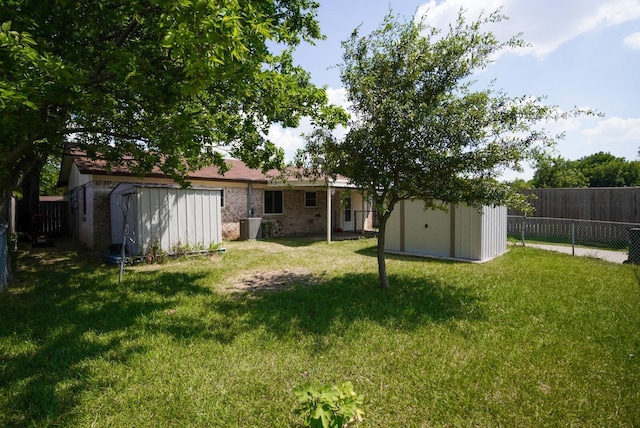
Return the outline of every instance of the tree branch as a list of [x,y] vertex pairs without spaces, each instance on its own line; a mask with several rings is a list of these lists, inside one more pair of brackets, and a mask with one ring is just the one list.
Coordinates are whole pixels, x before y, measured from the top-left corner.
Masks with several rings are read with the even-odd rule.
[[[90,86],[101,83],[107,81],[115,76],[114,74],[110,73],[103,75],[102,74],[106,67],[106,60],[102,59],[98,64],[90,77],[85,85],[86,86]],[[138,22],[132,18],[130,23],[124,30],[120,36],[115,43],[115,47],[118,48],[122,47],[128,38],[136,28],[138,26]]]
[[135,140],[143,142],[147,142],[151,139],[138,135],[134,135],[123,133],[102,130],[97,128],[89,127],[83,127],[79,128],[69,128],[63,131],[61,135],[66,135],[86,133],[91,133],[100,134],[111,137],[131,140]]

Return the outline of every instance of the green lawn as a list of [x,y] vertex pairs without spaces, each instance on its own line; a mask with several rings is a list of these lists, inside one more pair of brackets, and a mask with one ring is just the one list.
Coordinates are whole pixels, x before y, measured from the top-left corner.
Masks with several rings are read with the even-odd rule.
[[161,265],[140,265],[126,269],[123,284],[118,284],[118,268],[86,259],[86,254],[61,246],[21,253],[18,283],[0,296],[0,426],[126,426],[278,427],[299,426],[293,389],[308,380],[337,384],[350,380],[365,399],[363,427],[498,426],[566,427],[638,426],[640,422],[640,271],[636,267],[518,247],[488,264],[469,264],[394,256],[388,258],[391,290],[377,289],[375,239],[325,244],[283,240],[267,242],[226,242],[226,255],[175,260]]

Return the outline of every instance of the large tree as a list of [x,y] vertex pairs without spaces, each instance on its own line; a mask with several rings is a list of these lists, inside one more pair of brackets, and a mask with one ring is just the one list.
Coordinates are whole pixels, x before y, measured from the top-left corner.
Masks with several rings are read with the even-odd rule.
[[636,161],[628,161],[623,157],[617,157],[609,153],[603,152],[599,152],[594,154],[580,158],[576,163],[588,180],[590,187],[623,187],[636,186],[640,185],[640,162]]
[[471,205],[496,204],[517,205],[525,202],[512,186],[497,180],[504,168],[520,168],[523,162],[534,157],[558,137],[534,125],[574,113],[562,113],[557,108],[545,105],[541,98],[529,96],[512,97],[491,88],[477,90],[470,78],[473,72],[486,67],[498,51],[523,44],[518,38],[501,41],[483,27],[505,19],[498,13],[482,16],[469,23],[461,11],[456,21],[445,34],[416,21],[401,22],[390,13],[377,30],[363,37],[357,28],[343,45],[344,49],[341,77],[351,103],[354,119],[345,138],[337,141],[327,130],[318,129],[308,137],[306,150],[298,160],[308,163],[312,171],[317,169],[326,174],[343,174],[365,192],[379,212],[380,222],[377,250],[380,287],[389,288],[384,252],[386,224],[397,202],[412,198],[423,200],[426,208],[446,208],[449,203]]
[[574,161],[567,160],[560,156],[546,156],[539,159],[536,163],[536,170],[531,181],[532,186],[538,188],[574,188],[587,187],[589,183],[588,179],[583,173],[579,165]]
[[321,37],[315,13],[319,4],[311,0],[266,0],[257,2],[248,0],[80,0],[76,1],[4,0],[0,12],[0,214],[5,214],[7,196],[31,173],[37,175],[49,156],[60,155],[66,142],[71,140],[92,156],[100,155],[113,164],[132,157],[131,168],[141,173],[156,165],[179,180],[188,170],[214,163],[224,168],[220,148],[244,160],[252,167],[273,167],[282,164],[282,151],[267,140],[266,133],[271,125],[296,126],[301,116],[310,115],[318,122],[330,125],[344,118],[344,111],[327,105],[326,91],[311,84],[308,73],[293,64],[291,50],[302,41],[312,42]]
[[541,188],[580,187],[626,187],[640,185],[640,161],[628,161],[623,157],[617,157],[607,152],[600,152],[575,160],[567,160],[559,156],[555,157],[543,157],[537,162],[536,169],[531,183],[534,187]]

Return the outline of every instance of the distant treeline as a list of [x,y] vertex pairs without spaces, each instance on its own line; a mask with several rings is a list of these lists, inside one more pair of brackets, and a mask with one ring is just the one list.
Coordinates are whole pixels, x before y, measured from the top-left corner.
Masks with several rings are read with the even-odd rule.
[[628,161],[622,157],[616,157],[606,152],[599,152],[592,155],[586,156],[577,160],[568,160],[559,156],[540,160],[537,165],[533,179],[528,183],[531,187],[540,188],[570,188],[593,187],[628,187],[640,185],[640,161]]

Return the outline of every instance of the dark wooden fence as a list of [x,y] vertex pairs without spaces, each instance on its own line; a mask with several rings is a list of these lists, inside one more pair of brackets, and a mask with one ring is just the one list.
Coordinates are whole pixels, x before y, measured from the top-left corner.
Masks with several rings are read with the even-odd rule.
[[39,232],[52,236],[68,236],[68,203],[65,201],[58,201],[54,202],[39,202],[39,211],[42,216],[42,218]]
[[[44,234],[50,237],[63,237],[69,235],[68,205],[68,201],[41,201],[38,205],[38,213],[30,218],[22,221],[28,221],[29,225],[23,225],[23,229],[28,228],[34,234]],[[21,202],[17,206],[18,218],[21,218]]]
[[[576,219],[631,223],[640,223],[640,187],[631,187],[627,188],[591,188],[569,189],[529,189],[524,191],[525,194],[535,194],[536,198],[529,201],[535,211],[531,216],[538,217]],[[510,209],[509,215],[521,215],[521,213]]]

